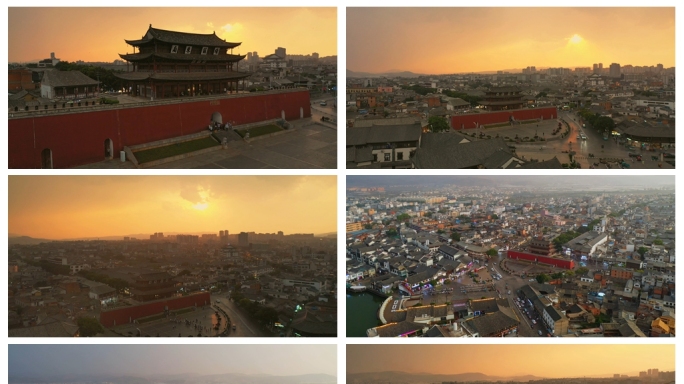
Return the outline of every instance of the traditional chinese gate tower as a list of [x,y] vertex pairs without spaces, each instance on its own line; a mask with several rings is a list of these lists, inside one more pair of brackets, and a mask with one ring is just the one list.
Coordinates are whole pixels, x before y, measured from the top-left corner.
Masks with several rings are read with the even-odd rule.
[[132,96],[140,96],[148,98],[165,98],[217,94],[238,92],[241,80],[244,90],[244,78],[248,77],[249,73],[237,71],[238,62],[246,56],[232,54],[233,48],[238,47],[241,43],[227,42],[214,34],[200,34],[171,31],[153,28],[151,24],[145,35],[140,40],[125,40],[133,48],[134,54],[120,54],[121,58],[133,65],[133,71],[116,75],[126,81]]

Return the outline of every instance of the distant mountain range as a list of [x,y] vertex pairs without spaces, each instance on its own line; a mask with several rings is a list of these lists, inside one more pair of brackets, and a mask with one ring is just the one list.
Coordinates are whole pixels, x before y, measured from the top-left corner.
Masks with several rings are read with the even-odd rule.
[[330,384],[338,382],[334,375],[320,374],[313,374],[286,376],[259,374],[248,374],[230,373],[226,374],[203,375],[195,374],[163,375],[142,375],[138,376],[132,375],[83,375],[75,374],[44,377],[22,377],[10,374],[8,383],[25,383],[38,384],[49,383],[53,384],[60,383],[86,382],[93,384],[209,384],[224,384],[228,383],[235,384]]
[[380,372],[347,374],[347,383],[357,381],[362,382],[379,380],[384,382],[401,383],[431,383],[456,381],[460,382],[477,381],[509,381],[526,382],[532,380],[539,380],[544,378],[532,375],[516,376],[492,376],[477,372],[454,374],[411,373],[395,371]]
[[8,238],[8,245],[31,245],[54,241],[54,240],[34,238],[28,236],[14,235],[10,234]]
[[393,70],[381,73],[357,72],[347,69],[346,72],[346,78],[366,78],[371,77],[369,78],[382,77],[409,77],[409,78],[413,77],[426,76],[423,74],[419,74],[408,71]]

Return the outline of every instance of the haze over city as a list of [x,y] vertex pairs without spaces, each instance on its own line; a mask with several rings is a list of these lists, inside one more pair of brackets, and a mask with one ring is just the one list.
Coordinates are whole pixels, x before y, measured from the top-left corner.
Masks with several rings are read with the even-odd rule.
[[268,233],[282,231],[286,234],[299,233],[321,234],[336,231],[336,177],[331,176],[131,176],[13,176],[9,178],[9,217],[8,226],[10,234],[49,239],[67,239],[154,233],[158,232],[215,233],[226,228],[232,232],[249,231]]
[[508,176],[504,175],[488,176],[398,176],[347,176],[347,187],[407,186],[412,185],[425,186],[429,185],[438,186],[450,185],[477,186],[531,186],[564,188],[570,186],[575,190],[580,189],[588,190],[601,188],[612,189],[628,186],[643,188],[674,186],[674,176],[642,176],[634,175],[629,177],[615,176],[588,176],[576,175],[570,178],[563,176]]
[[[273,52],[278,46],[287,48],[288,54],[310,54],[316,51],[321,57],[336,55],[337,19],[336,8],[128,8],[121,7],[113,8],[25,8],[13,7],[8,9],[8,58],[10,62],[23,62],[46,58],[53,51],[62,61],[99,61],[110,62],[119,58],[117,54],[131,52],[131,48],[123,39],[137,39],[145,32],[150,24],[155,28],[194,33],[210,34],[215,32],[217,36],[230,42],[244,42],[233,53],[240,54],[256,51],[263,56]],[[31,25],[31,34],[25,33],[26,25]]]
[[[137,376],[194,374],[199,375],[217,375],[230,373],[283,376],[313,374],[336,375],[336,345],[189,345],[11,345],[9,349],[9,359],[8,368],[10,377],[52,378],[64,375],[75,376],[116,375]],[[307,361],[307,364],[296,364],[301,361]]]
[[[347,373],[352,374],[368,372],[399,371],[410,373],[427,373],[437,375],[445,375],[477,372],[492,376],[516,376],[533,375],[539,377],[550,378],[603,376],[621,373],[635,375],[640,371],[656,368],[662,371],[671,371],[675,370],[674,345],[603,345],[594,344],[589,345],[347,345]],[[395,365],[398,355],[405,356],[424,356],[420,364]],[[467,360],[461,359],[467,356]]]
[[[496,7],[492,8],[347,8],[347,66],[349,70],[375,73],[382,72],[409,71],[425,74],[438,74],[522,69],[528,66],[545,67],[590,67],[594,63],[603,63],[606,67],[612,62],[637,66],[663,64],[665,68],[675,66],[675,33],[674,8],[509,8]],[[369,36],[373,36],[373,44],[368,43]]]

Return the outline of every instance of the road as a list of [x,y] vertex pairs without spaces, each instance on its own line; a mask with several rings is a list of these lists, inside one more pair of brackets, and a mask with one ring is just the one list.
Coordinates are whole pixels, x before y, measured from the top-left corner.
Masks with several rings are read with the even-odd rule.
[[530,283],[529,281],[520,277],[509,274],[500,270],[499,265],[505,258],[502,253],[489,261],[495,263],[494,267],[496,272],[502,275],[502,280],[495,281],[495,285],[500,294],[508,299],[510,307],[513,308],[521,322],[517,334],[520,337],[539,337],[538,331],[541,330],[544,336],[547,333],[540,318],[536,316],[533,309],[529,306],[527,306],[529,312],[535,320],[537,324],[533,325],[530,319],[524,311],[524,309],[516,305],[516,297],[518,297],[517,291],[522,287]]
[[[319,121],[323,116],[332,119],[337,120],[337,110],[335,106],[337,103],[336,98],[331,94],[322,94],[324,95],[319,95],[312,99],[311,100],[311,107],[312,119],[315,121]],[[325,101],[327,105],[325,106],[321,106],[320,103]]]
[[[645,168],[649,169],[658,168],[660,163],[665,168],[671,168],[670,164],[651,160],[651,155],[659,155],[661,152],[643,152],[643,163],[639,164],[628,156],[630,152],[623,145],[619,144],[617,138],[604,139],[597,131],[589,127],[583,128],[581,119],[574,112],[562,111],[559,114],[559,119],[567,122],[570,128],[570,134],[565,138],[558,140],[550,140],[544,143],[527,144],[521,143],[516,145],[516,153],[528,159],[548,160],[556,156],[563,163],[569,163],[569,155],[563,151],[574,151],[576,154],[574,159],[585,169],[593,166],[597,168],[608,168],[606,164],[593,165],[599,162],[598,158],[618,158],[626,160],[631,168]],[[576,138],[582,131],[587,137],[587,141]],[[588,154],[593,154],[595,158],[590,158]],[[615,168],[615,163],[610,166]]]
[[268,336],[260,329],[258,325],[249,319],[228,297],[221,297],[214,301],[213,305],[222,308],[228,315],[232,324],[236,325],[236,329],[228,332],[228,337],[263,337]]

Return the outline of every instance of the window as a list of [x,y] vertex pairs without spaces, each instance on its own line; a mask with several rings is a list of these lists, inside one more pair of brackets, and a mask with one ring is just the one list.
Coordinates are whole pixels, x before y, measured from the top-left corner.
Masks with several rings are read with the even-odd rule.
[[202,55],[206,55],[208,51],[208,47],[203,47],[201,53]]
[[218,55],[220,52],[220,48],[218,47],[217,46],[214,50],[213,54],[216,55]]
[[397,152],[397,160],[403,160],[403,152]]
[[185,50],[185,54],[190,54],[192,51],[192,46],[186,46]]
[[384,161],[390,161],[391,154],[389,153],[385,153],[384,156]]
[[378,160],[377,154],[373,154],[373,162],[377,162]]
[[177,53],[178,51],[178,45],[172,45],[171,49],[171,53]]

